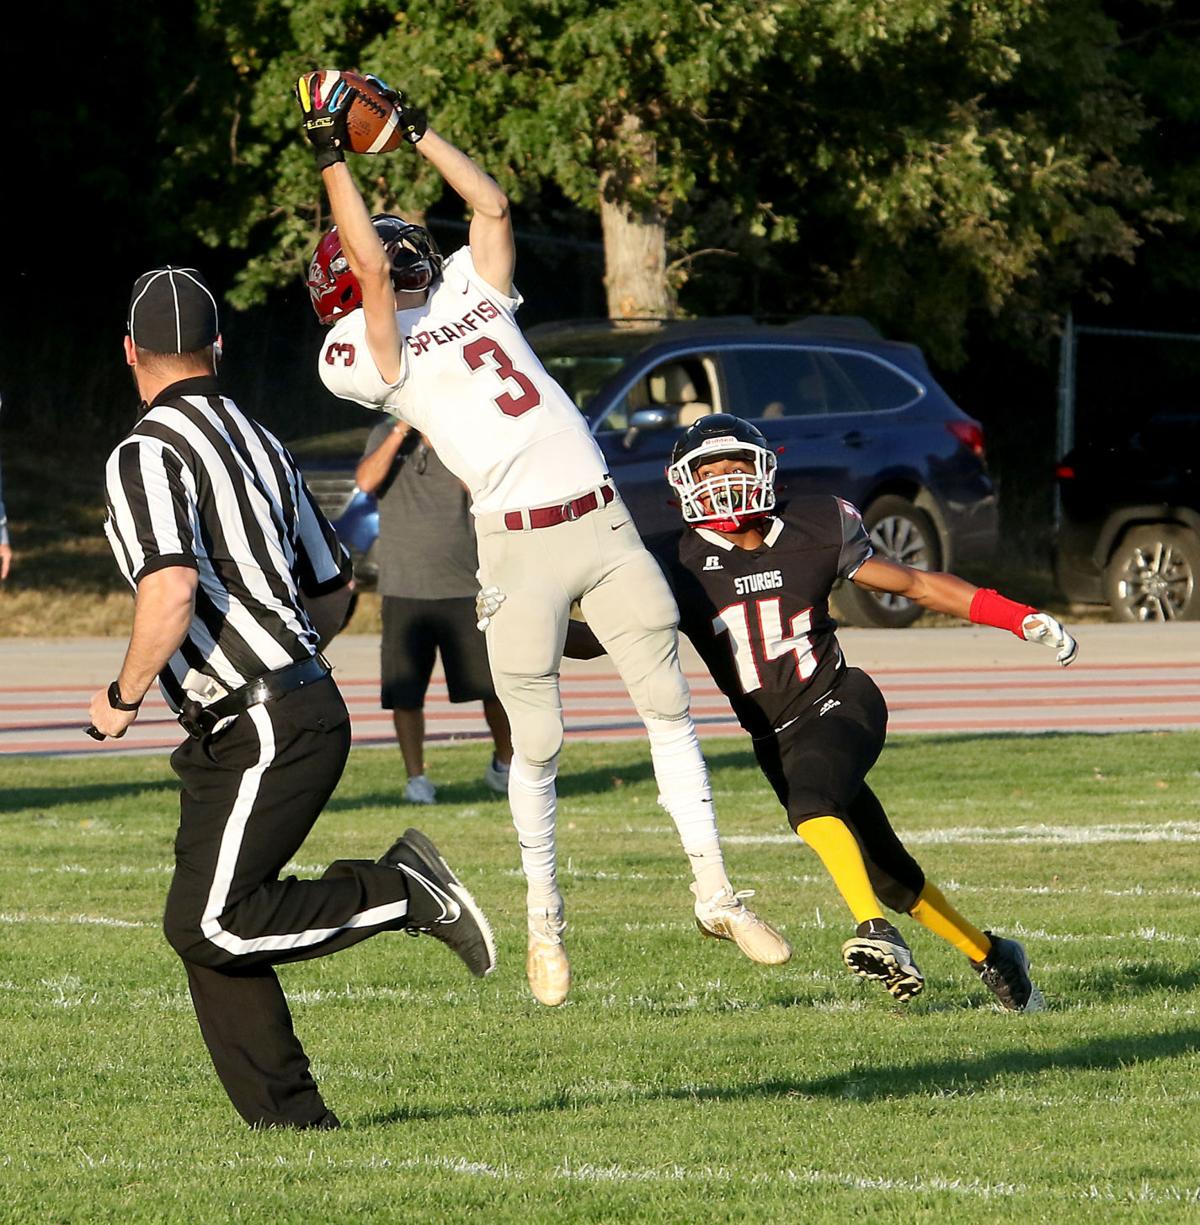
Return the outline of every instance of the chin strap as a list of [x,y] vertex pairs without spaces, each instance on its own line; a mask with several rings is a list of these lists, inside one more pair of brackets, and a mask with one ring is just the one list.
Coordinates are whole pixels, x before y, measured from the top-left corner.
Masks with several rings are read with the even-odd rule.
[[769,516],[764,512],[746,516],[733,516],[727,519],[705,522],[695,525],[706,527],[719,532],[733,533],[740,532],[757,525],[764,521]]

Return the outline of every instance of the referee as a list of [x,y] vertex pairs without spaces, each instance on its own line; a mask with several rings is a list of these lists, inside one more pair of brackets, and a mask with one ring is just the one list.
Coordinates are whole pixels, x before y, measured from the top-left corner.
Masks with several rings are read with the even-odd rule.
[[164,267],[138,277],[131,297],[125,350],[142,402],[139,420],[106,463],[107,534],[119,567],[135,592],[134,624],[117,679],[90,700],[91,734],[99,738],[124,736],[155,677],[188,736],[170,759],[182,786],[175,869],[165,908],[164,934],[184,962],[197,1018],[218,1075],[239,1114],[254,1127],[335,1128],[339,1123],[318,1092],[273,965],[333,953],[381,931],[425,932],[446,943],[477,976],[494,968],[494,949],[488,922],[426,836],[410,829],[378,860],[338,860],[317,880],[279,879],[339,781],[350,745],[349,716],[319,649],[344,623],[352,585],[348,555],[313,501],[292,458],[274,437],[219,392],[215,372],[221,348],[215,299],[194,269]]

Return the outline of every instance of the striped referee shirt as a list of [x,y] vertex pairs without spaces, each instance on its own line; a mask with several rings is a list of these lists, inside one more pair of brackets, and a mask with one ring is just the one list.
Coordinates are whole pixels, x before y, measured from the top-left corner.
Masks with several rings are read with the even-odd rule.
[[107,517],[105,530],[122,574],[134,589],[143,576],[165,567],[184,566],[199,571],[195,614],[185,640],[158,679],[168,703],[177,710],[184,696],[183,679],[190,667],[214,678],[232,691],[256,677],[315,655],[319,639],[300,598],[339,589],[351,579],[351,560],[330,524],[316,505],[291,455],[270,433],[219,393],[215,376],[188,378],[164,389],[130,433],[112,452],[106,466]]

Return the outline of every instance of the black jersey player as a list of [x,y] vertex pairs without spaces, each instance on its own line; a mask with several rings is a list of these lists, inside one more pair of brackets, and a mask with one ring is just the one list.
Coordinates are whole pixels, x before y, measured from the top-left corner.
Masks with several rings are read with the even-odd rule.
[[[888,713],[884,699],[868,674],[845,663],[829,608],[830,592],[838,579],[907,597],[928,608],[1002,628],[1052,647],[1064,667],[1074,659],[1075,641],[1054,618],[948,574],[919,571],[876,556],[857,508],[833,496],[801,497],[776,510],[773,484],[776,458],[757,429],[739,418],[719,413],[703,418],[684,433],[676,446],[667,472],[690,530],[654,549],[676,594],[681,624],[753,742],[757,760],[785,809],[791,825],[824,863],[859,926],[842,948],[847,967],[865,978],[879,980],[897,1000],[909,1000],[925,983],[901,934],[883,917],[881,904],[912,917],[962,951],[1005,1009],[1035,1012],[1043,998],[1030,979],[1025,951],[1018,942],[981,931],[962,917],[904,848],[866,778],[883,747]],[[577,628],[567,653],[599,653]],[[498,608],[494,593],[481,600],[484,613]]]

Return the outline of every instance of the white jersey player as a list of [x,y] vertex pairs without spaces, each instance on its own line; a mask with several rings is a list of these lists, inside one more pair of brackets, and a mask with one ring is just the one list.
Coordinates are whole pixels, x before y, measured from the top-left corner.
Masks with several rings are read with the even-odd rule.
[[543,1004],[558,1005],[567,995],[571,972],[563,943],[563,904],[556,877],[555,781],[563,734],[559,673],[570,610],[576,601],[615,663],[646,726],[661,800],[675,822],[695,877],[695,916],[704,933],[733,941],[751,959],[774,965],[791,956],[787,942],[745,906],[728,881],[719,844],[708,776],[688,708],[689,694],[677,655],[677,607],[660,569],[643,546],[581,415],[537,359],[514,320],[521,299],[512,285],[515,249],[507,199],[495,181],[426,125],[425,116],[392,91],[407,138],[472,210],[468,245],[443,263],[428,232],[394,217],[370,217],[342,156],[349,91],[337,73],[309,73],[296,84],[307,136],[314,146],[336,228],[317,246],[308,283],[319,318],[334,325],[320,353],[320,377],[335,395],[398,415],[423,434],[445,463],[471,490],[479,548],[481,582],[507,592],[506,614],[487,627],[487,645],[496,691],[510,718],[515,746],[508,793],[528,887],[528,976],[533,993]]

